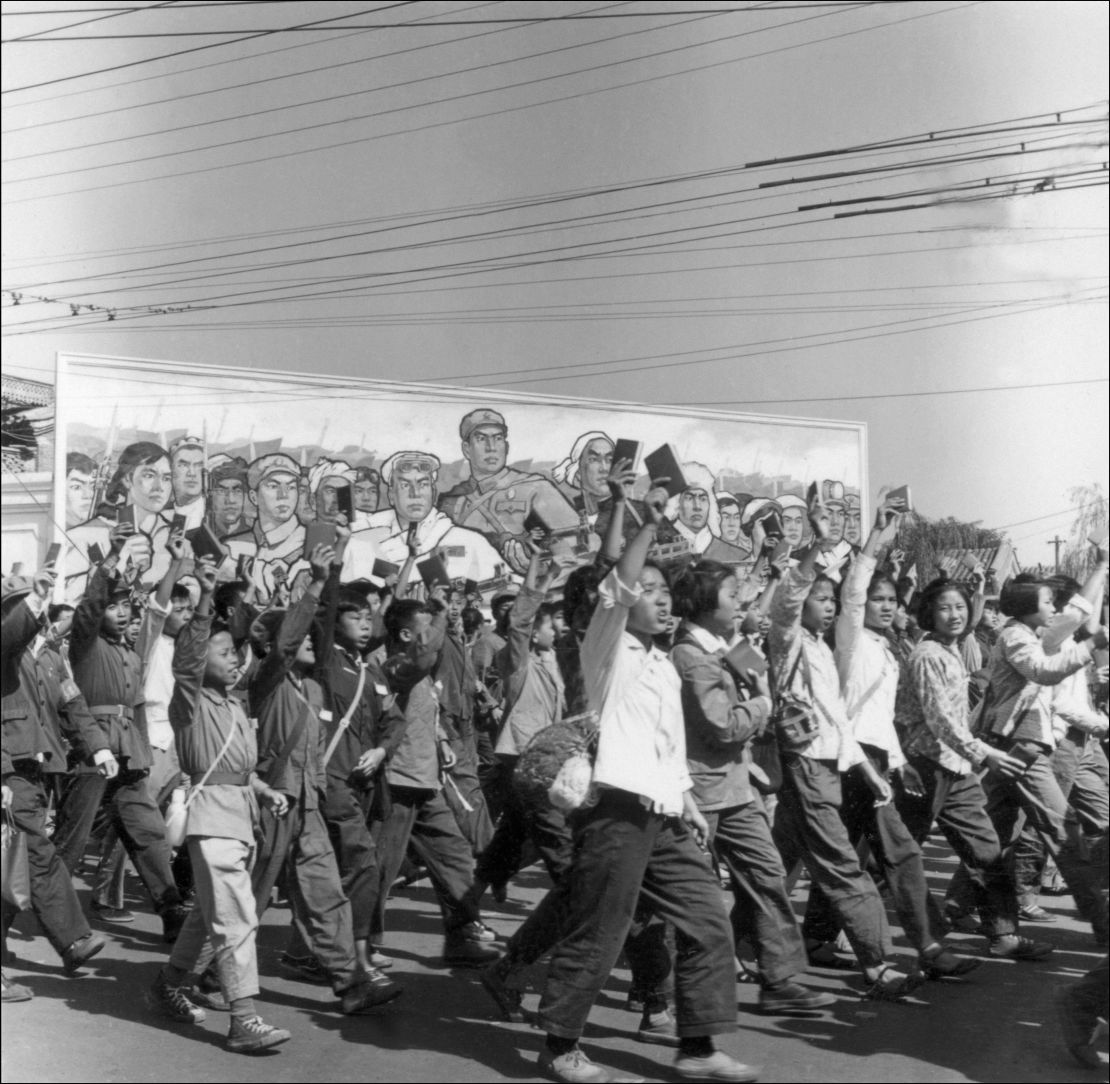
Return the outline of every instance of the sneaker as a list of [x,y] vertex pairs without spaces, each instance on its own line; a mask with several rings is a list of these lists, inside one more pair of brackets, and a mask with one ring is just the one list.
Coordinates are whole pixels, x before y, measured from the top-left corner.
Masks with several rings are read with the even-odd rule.
[[163,928],[163,940],[167,943],[175,942],[189,914],[189,910],[180,905],[172,905],[161,912]]
[[497,934],[489,927],[479,920],[475,920],[464,925],[457,932],[468,940],[483,943],[491,943],[497,940]]
[[20,984],[12,982],[5,973],[0,972],[0,978],[2,978],[2,1002],[6,1004],[27,1001],[33,999],[33,993],[31,989]]
[[1020,921],[1027,922],[1050,924],[1056,922],[1056,917],[1034,902],[1033,904],[1021,906],[1018,913]]
[[759,1070],[739,1062],[724,1052],[718,1050],[707,1056],[678,1055],[674,1064],[676,1074],[686,1080],[733,1082],[741,1083],[758,1081]]
[[107,944],[107,940],[102,934],[90,932],[72,943],[62,954],[63,969],[67,975],[75,975],[82,965],[102,951]]
[[253,1054],[281,1044],[289,1040],[292,1036],[288,1031],[266,1024],[258,1015],[244,1019],[232,1016],[226,1044],[229,1051],[249,1054]]
[[636,1036],[638,1041],[650,1044],[677,1048],[680,1044],[675,1022],[670,1013],[665,1009],[659,1012],[647,1014],[646,1019],[642,1021]]
[[403,992],[402,988],[378,971],[372,969],[363,974],[359,981],[341,994],[341,1002],[342,1012],[347,1015],[356,1015],[366,1013],[399,997]]
[[832,994],[812,990],[796,982],[786,982],[777,987],[761,989],[759,997],[759,1012],[766,1015],[785,1015],[814,1012],[832,1006],[837,1000]]
[[491,944],[475,941],[459,935],[457,931],[447,935],[444,944],[443,961],[447,966],[468,967],[482,967],[497,960],[501,953]]
[[279,965],[288,976],[311,984],[331,986],[331,979],[328,973],[320,964],[314,956],[294,956],[288,953],[282,953],[279,957]]
[[522,994],[520,990],[512,988],[505,981],[512,968],[503,957],[483,968],[479,974],[479,981],[496,1004],[503,1019],[508,1022],[520,1024],[528,1021],[528,1015],[522,1007]]
[[371,950],[368,957],[370,966],[379,971],[391,969],[395,962],[393,958],[385,954],[376,946],[371,946]]
[[161,1015],[176,1022],[198,1025],[206,1020],[205,1010],[190,1000],[185,988],[168,985],[161,972],[146,994],[146,1002],[149,1007]]
[[988,952],[990,957],[1024,961],[1034,961],[1044,958],[1053,951],[1053,946],[1014,934],[990,937]]
[[538,1062],[540,1070],[552,1079],[570,1084],[632,1084],[643,1084],[643,1077],[618,1074],[592,1062],[578,1046],[558,1057],[546,1048],[541,1052]]
[[90,905],[90,913],[101,922],[113,924],[125,924],[134,922],[135,918],[134,912],[126,908],[117,908],[104,904],[99,903],[94,900]]
[[193,1003],[205,1009],[220,1012],[230,1012],[230,1004],[224,996],[218,980],[209,970],[202,974],[195,984],[188,990],[187,995]]
[[947,978],[958,978],[966,975],[981,965],[980,959],[958,955],[945,946],[938,951],[919,957],[919,967],[929,980],[935,981]]

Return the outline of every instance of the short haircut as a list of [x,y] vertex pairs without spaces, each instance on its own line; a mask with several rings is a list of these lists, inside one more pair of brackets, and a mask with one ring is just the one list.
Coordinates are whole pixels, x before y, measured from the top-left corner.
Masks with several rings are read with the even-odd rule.
[[348,613],[358,613],[364,611],[369,611],[371,607],[365,594],[348,586],[342,586],[339,591],[336,609],[337,616]]
[[888,572],[880,570],[874,573],[869,583],[867,590],[867,598],[880,586],[885,585],[889,586],[894,592],[896,599],[900,598],[897,585],[892,575]]
[[937,601],[947,592],[955,592],[962,597],[968,609],[969,619],[971,611],[971,605],[968,593],[965,587],[945,576],[941,576],[929,583],[923,590],[918,601],[917,616],[918,625],[926,632],[935,632],[935,618],[934,611]]
[[699,560],[678,572],[673,583],[673,604],[676,615],[685,619],[695,621],[700,617],[717,609],[719,594],[722,586],[729,577],[735,578],[735,571],[725,564],[711,560]]
[[482,627],[485,622],[485,618],[480,610],[472,606],[467,606],[462,612],[461,617],[464,633],[467,635],[471,635]]
[[68,612],[72,612],[76,609],[73,605],[66,603],[57,603],[48,605],[47,614],[47,618],[50,623],[54,623],[64,614]]
[[999,599],[999,608],[1002,614],[1008,617],[1020,619],[1035,613],[1040,605],[1040,594],[1042,587],[1048,586],[1029,574],[1020,574],[1003,585]]
[[238,604],[242,594],[246,591],[248,586],[244,581],[237,580],[220,584],[216,589],[213,598],[214,611],[218,614],[224,613]]
[[573,620],[581,609],[588,604],[591,595],[595,595],[605,572],[594,564],[573,569],[568,576],[563,588],[564,612],[568,618]]
[[183,583],[178,582],[173,585],[170,596],[171,601],[191,601],[192,597],[188,587]]
[[1078,581],[1072,577],[1065,575],[1055,575],[1046,579],[1045,584],[1053,589],[1054,595],[1054,604],[1057,610],[1065,609],[1072,597],[1081,593],[1082,588]]
[[411,629],[415,626],[417,615],[431,612],[425,603],[414,599],[396,599],[386,612],[384,620],[385,628],[389,640],[394,643],[399,642],[401,630]]
[[81,473],[95,475],[98,469],[96,462],[89,456],[83,453],[74,451],[67,454],[66,459],[66,475],[75,470]]

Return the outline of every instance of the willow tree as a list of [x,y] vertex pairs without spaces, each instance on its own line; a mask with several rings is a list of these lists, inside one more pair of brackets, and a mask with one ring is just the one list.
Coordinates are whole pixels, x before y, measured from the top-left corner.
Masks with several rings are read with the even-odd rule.
[[1089,573],[1093,563],[1094,551],[1090,539],[1105,534],[1110,520],[1110,502],[1098,482],[1089,485],[1072,487],[1067,494],[1069,501],[1075,509],[1075,516],[1068,535],[1068,541],[1060,562],[1061,571],[1083,581]]

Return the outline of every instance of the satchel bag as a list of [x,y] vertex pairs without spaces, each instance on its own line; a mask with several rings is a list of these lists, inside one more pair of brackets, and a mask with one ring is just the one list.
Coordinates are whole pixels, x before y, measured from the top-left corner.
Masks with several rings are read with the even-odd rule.
[[2,832],[2,896],[4,903],[21,911],[29,909],[31,905],[30,879],[27,836],[16,826],[10,811],[6,811],[0,831]]
[[183,845],[186,839],[189,808],[197,796],[202,790],[218,763],[228,751],[235,731],[235,723],[233,718],[227,735],[220,750],[198,783],[193,787],[185,801],[172,799],[165,813],[165,834],[170,848],[177,849]]
[[806,748],[816,738],[819,728],[817,712],[814,706],[797,696],[791,691],[799,666],[803,667],[807,688],[812,686],[803,643],[800,648],[786,683],[777,693],[770,722],[782,751],[795,754]]

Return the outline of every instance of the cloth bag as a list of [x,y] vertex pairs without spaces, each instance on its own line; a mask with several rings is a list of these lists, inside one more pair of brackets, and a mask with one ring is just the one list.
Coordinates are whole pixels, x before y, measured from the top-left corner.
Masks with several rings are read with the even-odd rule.
[[27,836],[17,828],[10,812],[6,811],[0,831],[2,835],[2,889],[1,893],[4,903],[19,910],[28,910],[31,904],[30,875]]

